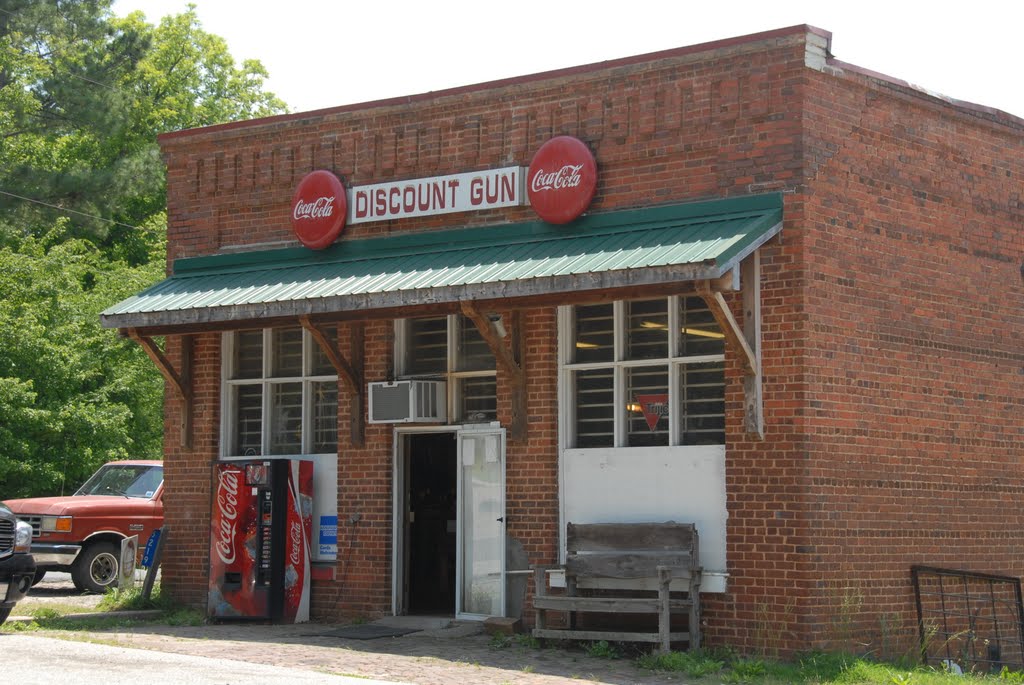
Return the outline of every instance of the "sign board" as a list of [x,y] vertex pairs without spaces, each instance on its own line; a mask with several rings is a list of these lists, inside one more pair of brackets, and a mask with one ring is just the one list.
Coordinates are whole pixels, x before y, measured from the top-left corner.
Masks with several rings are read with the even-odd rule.
[[352,187],[348,218],[348,224],[410,218],[523,205],[523,170],[520,166],[504,168]]
[[154,559],[155,551],[161,536],[161,529],[155,529],[150,536],[148,540],[144,551],[142,560],[140,565],[144,568],[148,568],[152,566]]
[[121,544],[119,570],[118,587],[121,589],[127,589],[135,586],[135,572],[138,547],[138,536],[136,535],[122,539]]
[[319,520],[319,533],[318,537],[319,553],[326,556],[336,555],[337,551],[337,526],[338,518],[336,515],[332,516],[322,515]]
[[527,182],[529,203],[541,219],[551,224],[566,224],[579,217],[589,206],[595,194],[597,181],[597,166],[593,155],[584,142],[570,136],[558,136],[545,142],[535,154],[529,166]]
[[339,178],[327,170],[317,170],[308,174],[301,180],[292,197],[291,210],[291,219],[294,232],[301,242],[307,247],[313,249],[324,249],[337,239],[345,225],[347,200],[345,189]]

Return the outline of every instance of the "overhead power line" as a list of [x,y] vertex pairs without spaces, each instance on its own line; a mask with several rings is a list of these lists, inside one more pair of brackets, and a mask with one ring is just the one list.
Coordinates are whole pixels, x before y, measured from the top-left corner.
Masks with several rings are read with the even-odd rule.
[[58,206],[47,202],[9,192],[0,189],[0,194],[28,202],[44,206],[64,213],[73,214],[108,223],[136,230],[145,231],[158,231],[158,229],[145,227],[136,226],[76,210]]

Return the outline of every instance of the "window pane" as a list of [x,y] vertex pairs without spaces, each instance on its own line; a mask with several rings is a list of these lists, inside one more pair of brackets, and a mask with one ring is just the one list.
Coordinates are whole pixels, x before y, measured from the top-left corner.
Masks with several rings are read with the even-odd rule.
[[469,422],[480,422],[497,420],[496,403],[496,379],[492,377],[474,377],[460,379],[461,401],[460,418]]
[[271,372],[271,377],[294,377],[302,375],[302,329],[274,329],[272,333],[272,348],[273,354]]
[[235,430],[232,441],[231,456],[252,456],[261,455],[262,391],[262,385],[236,385],[232,387],[235,412]]
[[627,446],[665,446],[669,444],[669,417],[668,372],[667,366],[627,368]]
[[311,452],[316,453],[337,453],[338,395],[336,380],[329,382],[315,382],[311,384],[313,414],[312,439]]
[[469,371],[492,370],[496,368],[495,358],[490,348],[484,340],[476,326],[472,321],[464,317],[460,317],[458,321],[459,327],[458,339],[459,345],[456,356],[456,371]]
[[682,428],[682,444],[690,445],[707,444],[725,444],[725,397],[724,362],[712,362],[701,364],[684,364],[679,366],[680,381],[679,383],[681,400],[678,407]]
[[614,361],[614,316],[612,304],[577,306],[575,310],[574,362],[579,363],[609,362]]
[[[319,344],[316,340],[311,340],[312,356],[311,370],[312,375],[336,375],[337,371],[331,363]],[[337,329],[333,324],[322,329],[336,352],[337,350]]]
[[626,324],[627,328],[626,359],[632,360],[641,359],[664,359],[668,357],[668,301],[665,297],[655,300],[626,302]]
[[681,329],[679,356],[685,356],[724,354],[724,335],[703,299],[699,297],[688,297],[679,299],[680,305],[679,317]]
[[582,448],[597,447],[614,447],[614,409],[613,405],[614,375],[611,369],[596,370],[575,372],[576,428],[576,447]]
[[235,352],[232,379],[249,379],[263,377],[263,331],[242,331],[235,334]]
[[447,317],[442,317],[433,318],[413,319],[408,322],[407,358],[405,368],[405,374],[439,374],[447,372]]
[[293,383],[275,383],[270,385],[270,453],[275,455],[282,454],[297,454],[301,452],[302,402],[302,382]]

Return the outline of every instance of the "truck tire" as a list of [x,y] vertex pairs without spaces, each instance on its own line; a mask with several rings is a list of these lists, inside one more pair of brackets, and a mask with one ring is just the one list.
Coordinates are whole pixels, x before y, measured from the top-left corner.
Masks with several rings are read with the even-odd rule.
[[33,587],[43,580],[46,574],[46,570],[37,570],[32,581],[32,585]]
[[13,608],[0,608],[0,626],[4,623],[10,614]]
[[72,580],[76,588],[82,591],[98,594],[103,594],[108,587],[113,587],[117,582],[119,571],[119,550],[112,542],[97,542],[87,545],[82,551],[72,566],[71,571]]

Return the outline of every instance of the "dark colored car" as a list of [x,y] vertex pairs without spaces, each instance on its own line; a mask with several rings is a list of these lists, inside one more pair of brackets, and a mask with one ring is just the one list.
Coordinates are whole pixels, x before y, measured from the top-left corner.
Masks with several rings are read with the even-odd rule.
[[36,570],[36,566],[30,551],[32,531],[30,526],[18,520],[10,509],[0,502],[0,625],[5,621],[18,601],[24,598],[32,585]]

